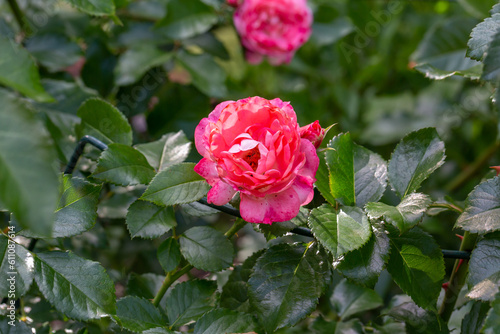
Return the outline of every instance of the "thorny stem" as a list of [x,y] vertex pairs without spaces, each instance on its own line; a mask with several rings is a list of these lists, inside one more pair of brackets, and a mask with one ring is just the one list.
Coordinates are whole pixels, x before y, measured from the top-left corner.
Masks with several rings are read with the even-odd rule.
[[[161,300],[170,286],[178,279],[182,276],[187,273],[195,267],[189,264],[174,273],[173,271],[168,273],[167,274],[163,283],[160,289],[152,301],[153,305],[158,306]],[[233,225],[225,234],[228,239],[238,232],[247,222],[240,219],[238,219]]]
[[[468,271],[469,263],[469,259],[457,259],[455,262],[452,273],[450,277],[449,284],[439,311],[440,315],[445,322],[448,322],[453,311],[459,294],[465,282]],[[471,234],[466,231],[461,242],[460,251],[470,251],[474,248],[477,238],[477,234]]]

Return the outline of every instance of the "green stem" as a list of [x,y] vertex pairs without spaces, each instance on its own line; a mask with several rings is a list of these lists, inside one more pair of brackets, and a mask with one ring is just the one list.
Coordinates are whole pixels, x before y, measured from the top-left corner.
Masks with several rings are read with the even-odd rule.
[[[189,264],[174,273],[173,271],[168,273],[167,274],[163,283],[158,292],[152,301],[153,305],[158,306],[161,300],[170,286],[178,279],[182,276],[187,273],[195,267]],[[247,223],[241,219],[237,219],[233,225],[225,234],[226,238],[231,238],[238,231]]]
[[[456,260],[452,273],[450,277],[448,289],[446,290],[444,298],[440,308],[439,313],[445,322],[448,322],[455,307],[456,301],[461,290],[465,283],[468,271],[469,264],[468,260]],[[477,238],[477,234],[470,234],[469,232],[465,232],[463,238],[460,248],[460,251],[470,251],[474,248]]]
[[447,203],[433,203],[428,207],[431,208],[444,208],[452,210],[457,212],[458,213],[462,213],[463,211],[463,209],[455,205]]
[[32,32],[27,19],[26,18],[24,14],[21,10],[16,0],[7,0],[7,4],[8,3],[15,18],[19,26],[21,31],[22,31],[26,34],[31,34],[31,31]]
[[475,162],[466,168],[446,186],[447,191],[451,192],[455,190],[461,186],[465,183],[479,171],[488,161],[500,147],[500,141],[496,141],[481,154]]

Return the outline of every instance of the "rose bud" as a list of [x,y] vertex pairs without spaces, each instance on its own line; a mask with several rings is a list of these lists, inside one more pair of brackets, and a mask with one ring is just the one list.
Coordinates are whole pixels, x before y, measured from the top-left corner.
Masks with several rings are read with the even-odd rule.
[[292,219],[298,214],[301,205],[309,203],[314,196],[313,186],[319,161],[314,145],[307,139],[301,138],[295,112],[290,104],[279,99],[268,100],[260,97],[253,97],[235,101],[227,101],[218,105],[207,118],[202,119],[195,131],[195,144],[198,151],[204,158],[193,169],[212,186],[207,195],[208,202],[217,205],[223,205],[229,202],[236,192],[240,192],[240,212],[243,219],[249,222],[269,224]]
[[312,123],[302,127],[300,127],[299,131],[301,138],[307,139],[307,140],[311,141],[315,148],[318,148],[321,144],[325,135],[325,129],[323,129],[320,125],[318,120],[316,120],[316,121]]
[[293,57],[296,50],[306,42],[311,34],[311,28],[313,20],[312,12],[308,6],[306,0],[244,0],[242,4],[238,6],[234,14],[233,19],[235,27],[241,39],[241,42],[246,49],[246,58],[249,63],[256,64],[260,63],[265,55],[269,62],[273,65],[279,65],[283,63],[289,63]]

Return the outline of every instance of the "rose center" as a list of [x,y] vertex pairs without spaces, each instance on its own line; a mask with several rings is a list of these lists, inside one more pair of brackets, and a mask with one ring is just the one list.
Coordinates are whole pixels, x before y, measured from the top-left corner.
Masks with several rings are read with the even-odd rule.
[[243,160],[247,162],[254,171],[256,170],[258,166],[258,162],[260,158],[260,152],[257,146],[245,152],[244,153]]

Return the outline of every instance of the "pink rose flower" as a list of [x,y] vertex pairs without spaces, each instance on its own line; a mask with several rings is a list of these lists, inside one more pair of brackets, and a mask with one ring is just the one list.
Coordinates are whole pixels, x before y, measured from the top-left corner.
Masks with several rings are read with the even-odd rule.
[[242,4],[237,8],[234,14],[233,20],[237,31],[240,36],[243,46],[247,49],[246,54],[247,61],[253,64],[261,63],[263,56],[267,56],[270,63],[274,65],[278,65],[290,62],[296,50],[307,41],[311,33],[311,27],[313,19],[311,11],[307,5],[307,0],[244,0]]
[[279,99],[267,100],[260,97],[251,97],[245,99],[220,103],[208,117],[201,120],[195,131],[195,144],[198,151],[204,158],[195,166],[195,171],[207,180],[212,187],[207,195],[208,202],[217,205],[223,205],[229,202],[236,192],[240,192],[240,210],[242,218],[248,222],[270,224],[274,222],[290,220],[298,214],[301,205],[309,203],[314,196],[313,185],[319,162],[315,147],[309,140],[301,138],[295,112],[290,104]]
[[317,148],[321,145],[321,144],[325,135],[325,129],[323,129],[320,125],[318,120],[316,120],[316,121],[312,123],[302,127],[299,128],[300,137],[308,140],[312,142],[316,149]]

